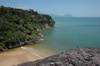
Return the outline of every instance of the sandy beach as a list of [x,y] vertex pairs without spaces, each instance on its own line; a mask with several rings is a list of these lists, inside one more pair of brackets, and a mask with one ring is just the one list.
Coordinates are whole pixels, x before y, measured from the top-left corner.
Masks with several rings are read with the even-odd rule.
[[[23,62],[34,61],[39,59],[43,59],[42,58],[38,53],[37,54],[35,49],[33,52],[33,48],[24,47],[20,47],[22,48],[19,48],[12,50],[4,52],[0,52],[0,66],[10,66],[18,64]],[[34,51],[35,51],[35,52],[34,53]]]

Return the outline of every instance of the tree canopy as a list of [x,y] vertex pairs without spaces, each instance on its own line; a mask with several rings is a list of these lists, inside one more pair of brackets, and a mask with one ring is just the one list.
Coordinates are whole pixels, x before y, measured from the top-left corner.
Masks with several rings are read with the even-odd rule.
[[39,14],[38,12],[31,9],[27,10],[20,9],[16,8],[8,7],[0,6],[0,49],[6,48],[10,48],[10,46],[14,46],[18,44],[20,44],[20,42],[23,42],[35,39],[37,37],[36,33],[36,29],[38,28],[41,29],[45,28],[46,23],[47,24],[52,27],[53,26],[55,22],[53,20],[49,15],[43,14]]

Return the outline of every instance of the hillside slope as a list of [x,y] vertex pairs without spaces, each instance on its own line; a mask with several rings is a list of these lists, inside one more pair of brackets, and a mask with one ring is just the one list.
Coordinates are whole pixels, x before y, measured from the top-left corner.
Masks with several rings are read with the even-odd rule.
[[26,10],[15,8],[0,6],[0,50],[5,50],[19,46],[23,46],[22,45],[34,43],[38,41],[42,38],[43,38],[43,35],[41,35],[40,30],[45,29],[45,28],[48,29],[51,27],[53,27],[55,23],[53,19],[48,15],[44,14],[40,14],[37,12],[31,9],[30,10]]

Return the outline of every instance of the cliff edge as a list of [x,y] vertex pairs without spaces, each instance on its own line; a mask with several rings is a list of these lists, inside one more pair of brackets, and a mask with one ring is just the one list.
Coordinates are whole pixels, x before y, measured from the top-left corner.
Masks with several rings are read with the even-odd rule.
[[66,51],[59,54],[48,57],[44,59],[39,60],[31,62],[21,63],[23,64],[19,64],[16,66],[100,66],[100,48],[78,48],[80,49],[75,49]]

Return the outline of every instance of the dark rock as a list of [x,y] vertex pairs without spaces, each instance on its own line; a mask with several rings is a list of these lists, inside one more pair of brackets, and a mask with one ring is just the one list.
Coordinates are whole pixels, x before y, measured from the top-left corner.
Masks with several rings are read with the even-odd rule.
[[44,59],[39,60],[30,62],[23,63],[21,64],[16,65],[19,66],[100,66],[100,48],[85,48],[81,49],[76,49],[63,52],[63,53],[51,56]]

